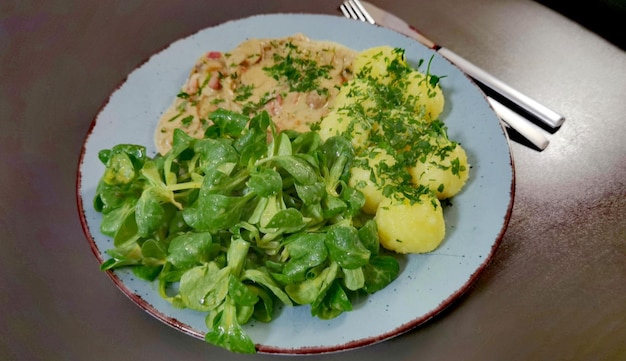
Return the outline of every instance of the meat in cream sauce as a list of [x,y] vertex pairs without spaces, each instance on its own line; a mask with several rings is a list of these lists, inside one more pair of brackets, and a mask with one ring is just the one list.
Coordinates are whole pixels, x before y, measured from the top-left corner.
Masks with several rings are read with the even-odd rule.
[[340,86],[352,78],[352,61],[356,55],[355,51],[337,43],[326,41],[313,41],[300,33],[293,36],[276,39],[249,39],[231,51],[225,53],[216,51],[207,52],[197,60],[185,84],[171,106],[162,116],[156,129],[155,140],[158,151],[163,154],[170,150],[174,129],[178,128],[195,138],[202,138],[205,130],[210,124],[209,114],[219,108],[240,112],[251,116],[263,110],[267,110],[278,128],[308,131],[311,124],[317,122],[328,113]]

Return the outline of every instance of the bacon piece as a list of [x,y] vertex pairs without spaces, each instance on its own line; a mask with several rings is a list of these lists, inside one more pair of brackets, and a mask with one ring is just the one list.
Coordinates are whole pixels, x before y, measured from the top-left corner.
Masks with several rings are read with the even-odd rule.
[[219,59],[221,57],[222,53],[218,51],[211,51],[206,54],[207,58],[212,59]]
[[306,99],[306,103],[310,108],[315,109],[319,109],[325,106],[327,102],[327,96],[319,94],[317,91],[312,91],[307,94]]
[[218,90],[221,88],[220,77],[220,75],[218,71],[214,71],[211,73],[211,77],[208,83],[208,85],[211,89]]
[[278,94],[275,99],[269,102],[265,105],[266,110],[273,116],[279,114],[282,110],[283,100],[282,95]]

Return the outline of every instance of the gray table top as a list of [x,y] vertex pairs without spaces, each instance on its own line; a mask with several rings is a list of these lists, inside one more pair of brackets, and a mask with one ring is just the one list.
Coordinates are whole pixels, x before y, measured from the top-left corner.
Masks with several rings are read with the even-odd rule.
[[[450,307],[423,326],[389,341],[347,352],[310,357],[316,360],[620,360],[626,359],[626,95],[626,53],[594,33],[536,2],[525,0],[452,0],[443,2],[395,0],[372,1],[417,25],[430,37],[474,62],[513,86],[567,116],[564,125],[555,132],[545,132],[552,143],[542,152],[511,141],[516,173],[515,201],[510,223],[495,257],[472,288]],[[338,1],[162,1],[80,1],[60,0],[41,3],[15,1],[0,6],[0,168],[0,218],[2,246],[0,258],[0,360],[231,360],[270,359],[271,355],[241,356],[213,347],[161,323],[130,302],[100,270],[83,233],[76,208],[76,170],[82,142],[104,100],[136,65],[174,40],[224,21],[261,13],[290,12],[337,14]]]

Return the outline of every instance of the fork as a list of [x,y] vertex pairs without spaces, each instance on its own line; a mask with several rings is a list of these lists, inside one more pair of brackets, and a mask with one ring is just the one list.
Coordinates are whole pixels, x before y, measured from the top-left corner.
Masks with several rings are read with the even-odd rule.
[[[520,135],[534,145],[537,149],[542,150],[548,146],[549,141],[539,129],[527,119],[507,107],[488,95],[484,95],[498,117],[506,128],[512,128]],[[345,17],[348,18],[376,25],[375,21],[359,0],[346,0],[338,7]],[[423,44],[427,45],[430,49],[437,49],[437,45],[417,32],[413,32],[410,34]]]
[[348,18],[358,19],[362,21],[366,21],[372,24],[375,24],[375,21],[363,6],[359,3],[349,0],[343,2],[339,7],[344,16]]

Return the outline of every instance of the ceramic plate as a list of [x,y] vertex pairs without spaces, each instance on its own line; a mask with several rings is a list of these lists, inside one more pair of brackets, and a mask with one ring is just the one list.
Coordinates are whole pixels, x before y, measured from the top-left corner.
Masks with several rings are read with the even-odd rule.
[[[95,119],[85,140],[80,159],[77,182],[78,207],[84,231],[99,262],[108,259],[104,252],[112,246],[112,240],[98,232],[101,216],[91,207],[96,187],[105,169],[96,156],[98,152],[120,143],[147,145],[150,155],[156,154],[152,135],[158,120],[180,89],[196,59],[209,50],[228,51],[246,39],[254,37],[281,37],[302,33],[315,40],[332,40],[357,50],[383,45],[405,48],[408,61],[416,65],[419,60],[433,57],[430,73],[447,76],[440,81],[446,97],[446,107],[441,117],[449,127],[449,136],[463,145],[472,164],[469,183],[445,211],[447,238],[437,250],[429,254],[408,256],[399,278],[382,291],[355,303],[354,310],[332,320],[322,320],[311,318],[309,307],[285,307],[274,321],[268,324],[250,323],[245,328],[261,353],[300,354],[333,352],[373,344],[407,332],[436,315],[468,289],[488,263],[500,242],[507,225],[513,202],[514,172],[507,138],[497,118],[480,91],[460,70],[438,55],[410,38],[383,28],[335,16],[296,14],[258,15],[209,28],[177,41],[153,56],[131,73],[105,103]],[[154,285],[137,279],[130,271],[120,270],[107,273],[119,288],[134,302],[158,319],[177,329],[202,339],[205,331],[204,314],[188,310],[174,309],[160,297]]]

